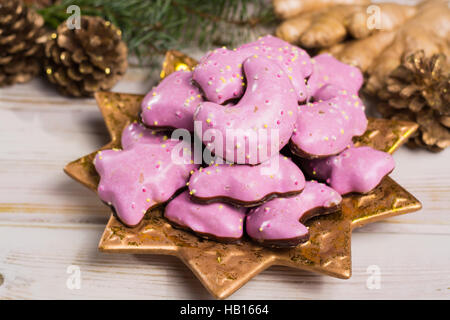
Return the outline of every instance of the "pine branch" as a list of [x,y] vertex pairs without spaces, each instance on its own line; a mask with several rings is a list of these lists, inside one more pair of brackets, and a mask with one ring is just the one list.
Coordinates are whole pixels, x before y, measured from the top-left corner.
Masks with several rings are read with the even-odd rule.
[[55,28],[70,16],[66,12],[66,8],[71,5],[79,5],[82,15],[100,16],[118,26],[122,31],[123,37],[129,48],[130,53],[134,54],[142,61],[146,61],[155,54],[162,53],[169,49],[175,49],[182,50],[187,47],[195,46],[205,49],[220,45],[234,46],[247,40],[252,33],[260,26],[267,26],[275,22],[270,0],[250,0],[62,0],[57,4],[37,11],[44,17],[48,27]]

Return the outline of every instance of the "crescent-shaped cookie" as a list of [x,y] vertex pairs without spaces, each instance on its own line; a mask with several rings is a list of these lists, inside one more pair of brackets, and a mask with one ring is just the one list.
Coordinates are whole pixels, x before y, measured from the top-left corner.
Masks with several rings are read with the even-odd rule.
[[314,216],[335,212],[339,209],[342,198],[335,190],[323,184],[313,181],[307,181],[303,192],[295,197],[285,198],[278,198],[265,203],[261,206],[249,210],[246,221],[246,232],[252,239],[265,246],[272,247],[293,247],[309,239],[309,233],[308,229],[304,224],[307,220]]
[[363,76],[360,70],[356,67],[341,62],[329,54],[321,54],[316,56],[312,59],[313,67],[312,73],[307,83],[308,98],[316,101],[329,99],[338,96],[341,90],[345,90],[350,94],[357,94],[363,83]]
[[220,104],[232,99],[240,98],[244,92],[244,88],[245,82],[242,67],[245,60],[249,57],[263,57],[277,64],[287,75],[291,81],[297,97],[298,101],[305,101],[307,95],[305,83],[305,78],[311,74],[312,70],[312,66],[309,55],[304,50],[290,44],[278,38],[268,35],[254,42],[248,43],[243,45],[237,49],[229,50],[225,48],[219,48],[211,52],[200,60],[193,73],[193,80],[200,86],[208,101],[214,102]]
[[265,163],[253,166],[249,165],[231,165],[227,164],[213,165],[199,170],[193,173],[189,181],[189,190],[195,201],[204,203],[219,202],[226,202],[236,205],[249,207],[261,204],[275,197],[284,197],[296,195],[304,189],[305,183],[305,179],[302,172],[292,160],[283,156],[279,155],[271,159],[271,163]]
[[[257,164],[267,160],[276,154],[289,140],[292,134],[297,116],[297,99],[291,83],[287,75],[277,64],[263,57],[252,57],[245,60],[243,67],[247,79],[248,87],[244,95],[236,105],[227,107],[211,102],[204,102],[200,104],[194,115],[194,119],[202,125],[195,128],[195,132],[215,155],[234,163]],[[214,136],[214,144],[206,138]]]
[[151,90],[144,98],[141,105],[141,120],[147,126],[153,128],[178,128],[193,131],[193,114],[198,104],[203,101],[200,90],[196,86],[192,84],[192,72],[180,70],[173,73],[162,80],[160,84]]
[[366,130],[368,122],[365,113],[365,108],[361,100],[356,95],[341,91],[339,95],[326,101],[309,103],[304,105],[299,106],[295,132],[292,136],[290,142],[291,151],[298,156],[306,158],[321,158],[337,154],[352,144],[352,137],[362,135]]
[[169,202],[165,209],[164,215],[171,223],[180,228],[187,229],[204,238],[213,239],[223,242],[236,242],[243,236],[243,226],[245,218],[245,208],[238,208],[225,204],[220,203],[206,204],[201,204],[192,202],[187,191],[185,191]]

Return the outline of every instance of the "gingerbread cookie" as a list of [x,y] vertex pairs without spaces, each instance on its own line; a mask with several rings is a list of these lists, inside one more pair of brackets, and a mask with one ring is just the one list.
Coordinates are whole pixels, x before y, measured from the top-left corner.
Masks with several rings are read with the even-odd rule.
[[271,159],[273,167],[273,172],[271,172],[267,163],[254,166],[248,165],[233,165],[225,164],[217,165],[212,165],[206,168],[201,168],[192,174],[189,183],[189,190],[195,201],[204,203],[219,202],[226,202],[236,205],[249,207],[258,205],[275,197],[284,197],[296,195],[303,190],[305,183],[305,179],[302,171],[289,158],[279,155]]
[[303,223],[312,217],[323,214],[331,213],[339,210],[342,199],[340,195],[333,189],[323,184],[313,181],[307,181],[305,187],[301,194],[290,198],[278,198],[270,201],[259,207],[249,210],[246,221],[246,233],[254,240],[265,246],[274,247],[293,247],[309,239],[309,233],[308,229]]
[[352,137],[362,135],[366,130],[368,122],[365,113],[365,108],[361,100],[356,95],[341,91],[339,95],[326,101],[309,103],[298,107],[298,115],[296,123],[296,129],[291,138],[290,145],[291,151],[300,157],[311,158],[319,158],[337,154],[352,144]]
[[200,90],[192,84],[192,72],[188,71],[177,71],[164,78],[159,85],[152,89],[144,98],[141,105],[141,117],[142,121],[146,126],[154,128],[154,127],[177,128],[186,129],[192,132],[194,127],[193,116],[195,109],[199,103],[203,101]]
[[324,181],[341,194],[345,194],[353,192],[366,193],[374,189],[386,175],[393,171],[395,164],[393,157],[389,154],[369,147],[351,147],[337,155],[323,159],[309,160],[303,160],[302,165],[308,174],[314,178]]
[[[292,134],[297,116],[297,98],[291,83],[286,73],[275,63],[263,57],[250,57],[243,64],[244,71],[247,78],[248,88],[243,96],[235,106],[227,107],[211,102],[204,102],[200,104],[194,115],[194,119],[201,122],[201,128],[195,128],[196,133],[214,154],[230,162],[252,164],[257,164],[267,160],[276,154],[289,140]],[[215,143],[210,143],[213,136]]]
[[[100,180],[97,191],[100,198],[114,208],[119,219],[127,226],[135,226],[142,220],[147,210],[170,199],[176,191],[185,186],[191,171],[199,166],[191,163],[191,154],[189,144],[184,145],[187,151],[182,154],[183,163],[173,161],[171,153],[174,147],[185,142],[169,140],[163,137],[143,138],[136,140],[132,138],[134,134],[129,135],[126,130],[135,131],[137,126],[133,124],[133,129],[126,128],[123,136],[126,142],[124,150],[116,149],[99,151],[94,160],[95,168],[100,176]],[[151,137],[147,132],[143,137]]]
[[327,100],[339,95],[341,90],[345,90],[349,94],[357,94],[363,83],[363,76],[361,72],[358,68],[341,62],[329,54],[321,54],[312,58],[313,67],[313,71],[308,81],[307,85],[308,97],[314,99],[314,101]]
[[203,58],[195,68],[193,75],[193,80],[200,86],[208,101],[221,104],[231,99],[239,98],[243,95],[245,83],[242,67],[245,60],[249,57],[263,57],[270,60],[278,65],[292,82],[296,96],[299,101],[305,101],[307,94],[305,84],[305,78],[310,75],[312,71],[312,67],[309,55],[305,51],[278,38],[269,35],[261,38],[257,41],[246,44],[234,50],[228,50],[225,48],[220,48],[211,52]]
[[165,209],[164,216],[173,224],[177,227],[190,230],[200,236],[205,238],[218,240],[221,242],[236,242],[243,236],[243,225],[245,217],[245,208],[238,208],[225,204],[220,203],[206,204],[200,204],[192,202],[187,191],[182,193],[169,202]]

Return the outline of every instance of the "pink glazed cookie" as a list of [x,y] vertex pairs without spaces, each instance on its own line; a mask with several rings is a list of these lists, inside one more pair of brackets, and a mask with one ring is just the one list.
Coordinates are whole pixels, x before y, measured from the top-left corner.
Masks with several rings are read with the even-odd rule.
[[368,122],[365,113],[365,108],[361,100],[354,94],[351,95],[342,90],[340,95],[325,101],[305,104],[298,107],[298,115],[296,123],[296,129],[291,138],[290,145],[291,151],[298,156],[306,158],[319,158],[337,154],[352,144],[352,137],[362,135],[366,130]]
[[144,98],[141,105],[141,117],[142,121],[146,126],[151,127],[182,128],[193,132],[193,116],[195,109],[199,103],[203,101],[200,91],[197,87],[192,84],[192,72],[188,71],[177,71],[164,78],[159,85],[151,90]]
[[[295,92],[287,75],[277,64],[265,58],[259,57],[253,57],[246,59],[243,66],[248,83],[248,87],[244,95],[236,105],[227,107],[211,102],[203,102],[197,109],[193,118],[201,123],[200,129],[196,126],[195,133],[202,138],[208,149],[229,162],[251,164],[257,164],[267,160],[276,154],[289,140],[292,134],[297,116],[297,101]],[[215,143],[211,142],[213,136]]]
[[187,191],[185,191],[169,202],[165,209],[164,216],[173,224],[177,227],[190,230],[198,235],[208,239],[213,239],[228,243],[232,242],[236,242],[243,236],[243,222],[245,218],[245,208],[238,208],[225,204],[218,203],[208,204],[200,204],[192,202]]
[[154,144],[161,143],[169,138],[156,130],[151,130],[145,127],[137,122],[134,122],[125,128],[122,133],[121,140],[122,149],[128,149],[132,148],[136,144]]
[[290,79],[294,88],[298,101],[305,101],[307,95],[305,83],[305,78],[310,75],[312,71],[312,67],[309,55],[305,51],[278,38],[268,35],[254,42],[245,44],[238,48],[233,50],[228,50],[225,48],[220,48],[211,52],[203,58],[195,68],[193,75],[193,79],[202,89],[206,97],[209,101],[221,104],[231,99],[235,99],[241,97],[244,92],[244,77],[242,67],[245,60],[250,56],[263,57],[270,60],[278,65]]
[[324,181],[342,195],[353,192],[366,193],[374,189],[386,175],[393,171],[395,164],[393,157],[389,154],[369,147],[351,147],[338,155],[322,159],[310,160],[303,160],[302,164],[307,173],[314,178]]
[[328,54],[322,54],[312,58],[313,67],[313,71],[307,83],[308,97],[313,97],[314,101],[325,100],[335,97],[339,94],[341,90],[345,90],[350,94],[357,94],[363,83],[363,76],[361,72],[358,68],[341,62]]
[[[189,183],[189,187],[190,193],[195,201],[204,203],[217,202],[226,202],[236,205],[249,207],[258,205],[267,201],[275,197],[286,197],[295,195],[301,192],[305,185],[305,179],[301,170],[289,158],[279,155],[271,159],[273,166],[271,171],[266,163],[254,166],[248,165],[228,165],[230,164],[213,165],[206,168],[202,168],[192,174]],[[270,170],[265,173],[265,169]]]
[[100,180],[97,191],[100,198],[113,207],[118,218],[127,226],[136,226],[143,218],[147,210],[170,199],[179,189],[184,187],[191,171],[199,167],[190,161],[192,157],[189,144],[185,146],[189,151],[182,154],[183,163],[174,162],[171,155],[173,148],[183,142],[168,140],[163,137],[150,138],[151,134],[145,133],[139,140],[133,138],[140,135],[135,132],[142,129],[133,124],[131,131],[128,126],[124,131],[123,138],[126,142],[123,150],[117,149],[99,151],[94,160],[95,168],[100,176]]
[[309,232],[307,227],[303,224],[312,217],[319,215],[335,212],[339,210],[342,199],[340,195],[333,189],[323,184],[313,181],[307,181],[303,192],[297,196],[289,198],[277,198],[249,211],[246,220],[246,233],[254,240],[265,246],[272,247],[293,247],[309,239]]

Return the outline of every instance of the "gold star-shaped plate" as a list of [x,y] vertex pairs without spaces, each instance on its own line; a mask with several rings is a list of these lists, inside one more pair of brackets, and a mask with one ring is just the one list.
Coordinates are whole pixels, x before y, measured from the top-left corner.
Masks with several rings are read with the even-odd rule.
[[[106,252],[141,254],[161,254],[177,256],[188,266],[214,297],[224,299],[236,291],[254,276],[273,265],[282,265],[294,268],[312,271],[340,278],[349,278],[351,274],[351,235],[353,228],[394,216],[419,210],[421,206],[419,201],[389,177],[385,177],[377,188],[367,194],[353,194],[344,196],[341,211],[311,219],[306,224],[310,231],[310,240],[296,247],[289,249],[268,249],[246,239],[240,244],[225,244],[200,238],[189,232],[173,228],[163,217],[163,210],[158,209],[148,212],[142,223],[138,227],[132,228],[126,227],[112,215],[106,227],[99,244],[99,250]],[[142,95],[100,92],[95,95],[112,140],[101,149],[120,148],[120,140],[123,129],[132,122],[138,120]],[[355,140],[355,145],[367,145],[386,152],[393,153],[418,128],[416,123],[371,118],[365,134]],[[96,151],[70,163],[64,168],[67,174],[95,192],[100,179],[93,164]],[[166,76],[175,70],[191,68],[195,65],[196,61],[178,52],[168,51],[161,76]]]

